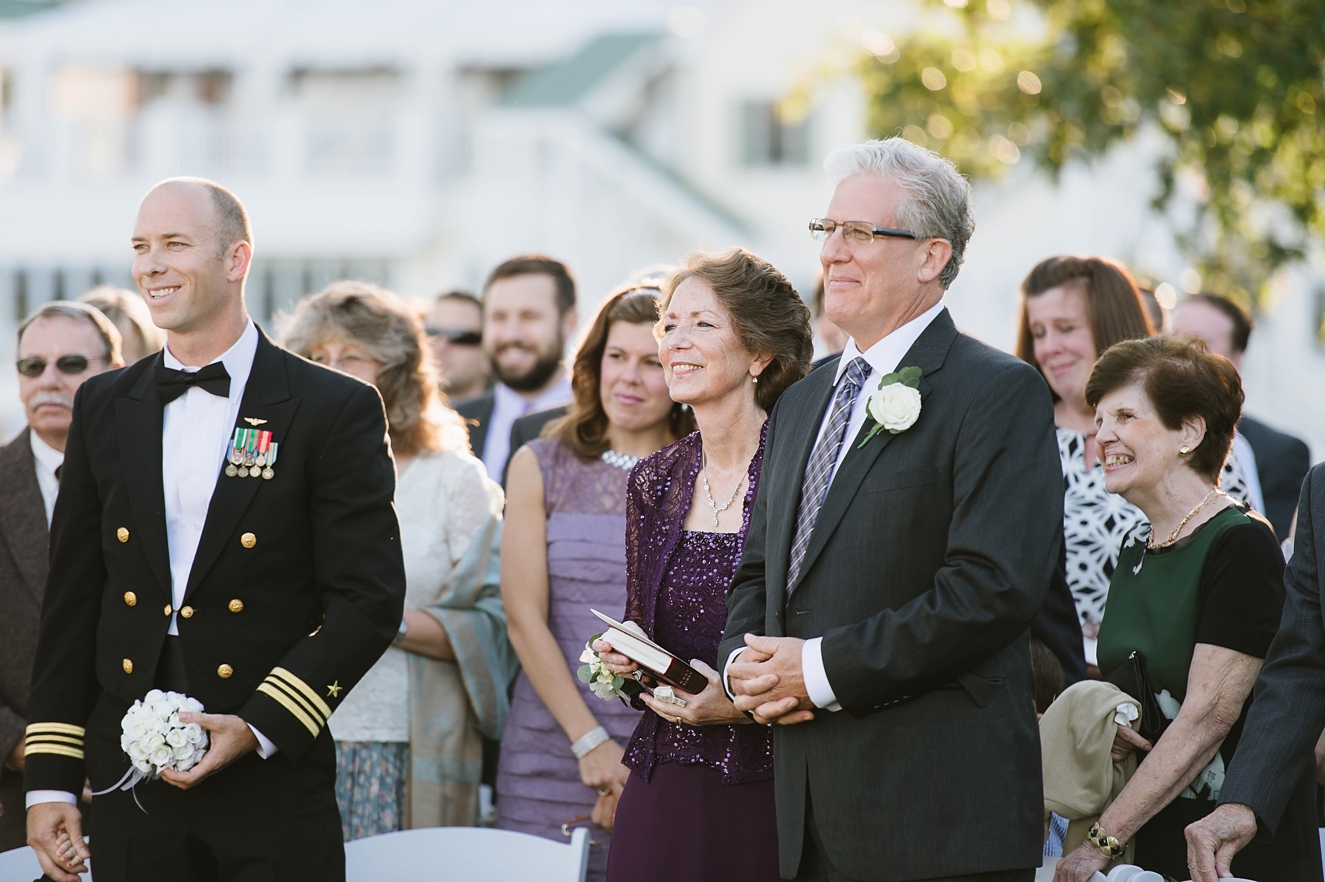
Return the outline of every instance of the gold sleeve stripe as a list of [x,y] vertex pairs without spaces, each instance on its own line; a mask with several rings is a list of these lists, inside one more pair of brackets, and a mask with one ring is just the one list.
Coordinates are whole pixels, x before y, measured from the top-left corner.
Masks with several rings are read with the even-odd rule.
[[308,729],[313,736],[317,737],[320,729],[300,706],[281,691],[265,682],[258,686],[257,691],[264,693],[278,702]]
[[82,738],[86,731],[84,727],[64,723],[52,722],[29,723],[24,732],[29,735],[40,733],[47,733],[64,734]]
[[83,746],[83,739],[60,735],[49,735],[45,734],[35,735],[26,735],[25,744],[48,743],[61,743],[73,745],[77,747]]
[[84,756],[83,750],[73,747],[54,744],[39,743],[26,745],[24,753],[25,757],[37,754],[53,754],[83,760]]
[[308,686],[304,681],[286,669],[278,666],[272,670],[271,675],[284,680],[302,693],[320,713],[324,720],[329,718],[332,712],[330,708],[315,691]]
[[281,691],[298,704],[319,727],[326,725],[327,721],[312,706],[301,693],[297,691],[287,683],[274,677],[269,676],[264,683]]

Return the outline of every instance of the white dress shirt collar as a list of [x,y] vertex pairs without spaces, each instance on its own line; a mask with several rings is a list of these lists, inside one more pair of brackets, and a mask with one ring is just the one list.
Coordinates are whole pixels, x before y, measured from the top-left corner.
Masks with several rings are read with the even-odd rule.
[[51,447],[34,431],[29,431],[30,447],[34,456],[36,476],[43,499],[48,528],[51,522],[54,507],[58,493],[58,478],[55,471],[63,464],[64,453]]
[[874,372],[883,375],[897,370],[902,359],[924,331],[944,309],[944,303],[940,301],[920,315],[894,330],[861,354],[853,337],[849,338],[837,366],[834,385],[840,380],[852,360],[858,356],[863,356]]
[[[259,338],[256,326],[250,319],[236,342],[218,358],[209,363],[222,362],[231,379],[229,399],[236,403],[241,399],[255,356]],[[195,372],[205,365],[189,366],[182,363],[173,354],[167,344],[163,352],[164,366],[171,369]]]

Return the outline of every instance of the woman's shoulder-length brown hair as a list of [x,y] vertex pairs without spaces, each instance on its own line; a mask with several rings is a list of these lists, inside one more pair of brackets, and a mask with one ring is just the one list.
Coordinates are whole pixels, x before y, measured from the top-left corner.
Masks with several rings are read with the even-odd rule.
[[1111,347],[1097,361],[1085,388],[1086,402],[1093,410],[1108,393],[1139,381],[1164,426],[1173,432],[1180,429],[1184,420],[1199,416],[1205,421],[1205,438],[1183,461],[1199,474],[1216,484],[1229,453],[1245,397],[1238,372],[1228,359],[1212,353],[1204,341],[1189,335],[1160,335],[1142,340],[1123,341]]
[[1121,341],[1146,338],[1154,335],[1156,331],[1145,308],[1139,288],[1127,269],[1119,263],[1100,257],[1084,257],[1067,255],[1051,257],[1037,264],[1022,283],[1019,325],[1016,355],[1024,361],[1040,369],[1034,357],[1032,336],[1028,317],[1027,300],[1051,289],[1063,286],[1073,286],[1083,294],[1098,358],[1108,348]]
[[[652,327],[658,321],[658,281],[650,280],[624,286],[616,290],[601,306],[577,350],[572,371],[573,399],[565,416],[551,422],[542,430],[541,435],[561,442],[584,461],[593,461],[609,449],[607,433],[609,420],[602,403],[601,384],[601,366],[612,324],[621,321]],[[695,430],[693,414],[683,405],[674,402],[669,415],[669,426],[673,438],[679,438]]]
[[437,376],[419,312],[400,296],[370,283],[348,280],[333,283],[320,292],[301,299],[292,315],[280,321],[284,326],[283,345],[306,359],[317,346],[338,339],[358,346],[381,365],[374,385],[382,396],[388,422],[388,430],[395,453],[407,455],[466,449],[468,435],[462,419],[448,406],[438,387]]
[[658,311],[664,314],[672,296],[681,283],[690,278],[698,278],[707,284],[730,317],[741,344],[751,353],[771,355],[772,360],[759,376],[755,390],[756,402],[767,413],[785,390],[808,373],[812,363],[813,347],[810,310],[785,276],[766,260],[742,248],[735,248],[723,253],[695,252],[664,284]]

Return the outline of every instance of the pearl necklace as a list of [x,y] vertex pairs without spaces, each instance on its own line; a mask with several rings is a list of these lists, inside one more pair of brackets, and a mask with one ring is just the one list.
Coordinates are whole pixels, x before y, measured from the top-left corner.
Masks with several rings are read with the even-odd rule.
[[1172,545],[1176,542],[1181,531],[1192,518],[1204,507],[1214,499],[1220,496],[1228,496],[1217,487],[1213,487],[1201,501],[1192,509],[1182,519],[1166,540],[1156,544],[1152,538],[1147,540],[1147,550],[1158,550]]
[[709,481],[707,475],[707,466],[706,453],[702,453],[703,462],[702,469],[703,484],[706,494],[708,503],[713,513],[711,525],[716,527],[719,523],[719,515],[732,506],[739,491],[746,479],[747,475],[742,475],[734,489],[730,499],[720,508],[716,503],[711,493]]
[[613,467],[628,471],[632,469],[641,457],[622,453],[614,450],[608,449],[601,454],[601,460]]

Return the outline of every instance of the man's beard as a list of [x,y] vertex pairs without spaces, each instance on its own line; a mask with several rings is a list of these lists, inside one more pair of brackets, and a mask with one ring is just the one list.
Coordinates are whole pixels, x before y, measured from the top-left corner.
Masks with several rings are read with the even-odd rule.
[[499,357],[506,349],[515,348],[528,349],[520,344],[507,344],[495,353],[492,362],[494,372],[499,380],[512,389],[519,392],[534,392],[544,387],[561,365],[561,341],[556,341],[555,345],[537,353],[537,359],[532,365],[522,370],[514,369],[500,364]]

